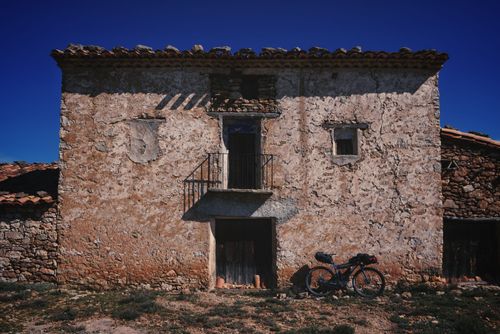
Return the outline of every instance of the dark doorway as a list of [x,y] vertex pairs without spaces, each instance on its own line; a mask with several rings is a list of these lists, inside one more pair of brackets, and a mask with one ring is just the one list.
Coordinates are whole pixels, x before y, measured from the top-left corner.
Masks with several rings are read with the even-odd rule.
[[246,133],[233,133],[229,135],[229,171],[228,188],[246,189],[253,189],[257,188],[256,177],[257,158],[256,153],[256,134]]
[[258,189],[260,185],[259,183],[260,149],[260,125],[256,119],[242,119],[236,120],[232,119],[224,120],[224,138],[226,147],[228,151],[228,188],[233,189]]
[[489,282],[499,282],[500,278],[498,252],[498,224],[493,221],[458,221],[445,219],[443,234],[444,238],[443,257],[443,271],[445,276],[451,280],[460,280],[469,277],[474,277],[478,276],[482,279]]
[[255,274],[260,275],[261,281],[267,287],[275,287],[274,265],[275,261],[274,242],[274,225],[271,219],[221,219],[216,221],[216,272],[218,277],[223,277],[227,283],[234,284],[243,284],[248,285],[253,284]]

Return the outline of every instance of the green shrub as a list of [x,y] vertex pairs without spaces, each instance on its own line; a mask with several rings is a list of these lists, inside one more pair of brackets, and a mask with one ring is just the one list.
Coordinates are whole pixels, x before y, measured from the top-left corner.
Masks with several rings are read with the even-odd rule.
[[18,324],[0,320],[0,333],[18,333],[21,331],[22,327]]
[[16,290],[17,292],[7,294],[3,295],[0,295],[0,302],[11,302],[19,300],[24,300],[28,299],[31,295],[31,292],[26,290]]
[[483,321],[479,318],[468,316],[462,316],[459,320],[455,322],[454,327],[457,334],[484,334],[493,333],[493,330],[487,327]]
[[23,284],[12,282],[0,282],[0,292],[18,292],[26,289],[26,286]]
[[156,299],[157,293],[152,291],[134,291],[127,296],[122,298],[118,301],[118,303],[123,304],[138,304],[153,301]]
[[138,310],[130,308],[126,308],[124,309],[120,309],[113,311],[112,316],[119,319],[126,320],[134,320],[141,316],[141,314]]
[[185,301],[193,303],[197,302],[199,299],[197,295],[193,294],[189,294],[179,293],[181,294],[174,295],[174,297],[173,299],[177,301]]
[[161,306],[156,303],[157,292],[147,291],[135,291],[124,297],[118,300],[112,313],[112,317],[124,320],[135,320],[143,314],[150,313],[155,313],[161,310]]
[[355,333],[355,329],[351,326],[347,325],[338,325],[330,329],[326,328],[320,328],[315,326],[307,327],[295,330],[286,331],[285,334],[353,334]]
[[42,309],[48,306],[48,302],[45,300],[40,298],[34,300],[25,302],[19,305],[20,309],[21,308]]
[[335,334],[353,334],[355,333],[355,329],[351,326],[347,325],[339,325],[334,327],[332,333]]
[[56,288],[57,286],[55,285],[57,284],[44,282],[45,283],[35,283],[29,284],[25,287],[27,288],[38,292],[44,292],[52,290]]
[[73,320],[76,318],[77,314],[77,312],[73,309],[69,307],[66,308],[58,311],[51,316],[51,319],[57,321],[64,321]]

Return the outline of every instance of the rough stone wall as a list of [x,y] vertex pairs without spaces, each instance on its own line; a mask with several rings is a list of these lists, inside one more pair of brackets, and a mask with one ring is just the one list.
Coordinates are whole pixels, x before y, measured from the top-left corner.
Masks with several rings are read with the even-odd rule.
[[56,277],[58,240],[56,226],[56,218],[57,212],[55,206],[40,205],[0,205],[0,281],[17,282],[36,282],[43,281],[56,282]]
[[105,287],[116,285],[146,284],[168,290],[184,287],[200,287],[208,285],[208,268],[207,263],[210,225],[182,220],[183,210],[182,180],[206,157],[206,152],[217,152],[219,143],[219,122],[208,116],[200,105],[206,101],[209,83],[208,76],[193,70],[167,69],[77,69],[64,71],[61,119],[61,143],[60,150],[61,172],[59,192],[61,221],[60,240],[62,258],[58,273],[59,282]]
[[[357,252],[375,253],[381,261],[381,268],[395,278],[401,276],[412,277],[421,272],[438,272],[441,266],[442,236],[440,181],[439,113],[437,76],[423,71],[399,70],[344,70],[284,71],[278,76],[278,93],[282,114],[279,119],[265,121],[265,151],[279,156],[275,178],[279,191],[276,197],[289,198],[297,205],[297,214],[278,226],[278,264],[280,284],[285,284],[292,273],[303,264],[311,263],[317,249],[337,253],[336,262],[344,261]],[[340,166],[334,163],[330,131],[322,126],[326,123],[366,123],[368,127],[360,132],[359,159],[351,164]]]
[[[59,281],[101,286],[132,284],[148,284],[169,289],[185,287],[207,287],[212,279],[210,265],[214,257],[210,219],[217,216],[276,217],[278,284],[287,285],[292,275],[304,265],[312,263],[314,251],[321,250],[337,253],[336,260],[341,261],[358,252],[370,252],[379,256],[382,269],[394,278],[440,270],[442,248],[442,213],[441,209],[439,115],[437,75],[421,70],[292,69],[282,70],[263,69],[245,70],[246,74],[263,74],[276,76],[276,98],[282,113],[279,118],[262,120],[263,152],[276,155],[274,194],[266,199],[238,201],[239,196],[231,196],[226,202],[217,197],[218,206],[205,204],[204,217],[190,218],[183,213],[183,179],[210,153],[222,149],[220,119],[207,115],[210,69],[138,68],[67,69],[63,71],[63,94],[61,122],[61,177],[59,190],[61,223],[61,263],[59,267]],[[367,128],[361,131],[360,156],[354,163],[341,166],[334,163],[330,131],[324,123],[367,123]],[[132,124],[154,119],[155,126],[134,128]],[[150,129],[156,136],[144,135],[144,128]]]
[[468,218],[485,218],[500,217],[500,148],[494,148],[490,146],[442,136],[442,158],[444,162],[442,177],[443,204],[445,217]]

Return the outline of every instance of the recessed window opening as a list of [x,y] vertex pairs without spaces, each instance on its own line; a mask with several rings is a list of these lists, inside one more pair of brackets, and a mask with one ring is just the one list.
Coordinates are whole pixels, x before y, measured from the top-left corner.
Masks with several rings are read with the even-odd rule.
[[241,85],[240,86],[241,94],[244,99],[256,99],[259,97],[259,93],[258,76],[250,75],[246,75],[242,77]]
[[358,155],[357,148],[357,128],[339,128],[334,130],[335,154],[338,155]]

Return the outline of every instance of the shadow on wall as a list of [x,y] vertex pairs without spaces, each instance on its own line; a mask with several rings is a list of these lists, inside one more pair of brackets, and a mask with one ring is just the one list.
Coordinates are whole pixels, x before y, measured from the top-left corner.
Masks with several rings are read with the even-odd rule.
[[160,102],[155,108],[155,110],[176,110],[181,108],[185,110],[190,110],[196,107],[208,107],[210,100],[210,95],[207,93],[203,94],[191,93],[179,93],[175,94],[167,94]]
[[209,191],[197,201],[195,205],[185,212],[182,219],[188,221],[195,221],[204,222],[209,221],[214,217],[253,217],[258,210],[262,208],[264,204],[272,194],[249,194],[219,193]]
[[47,169],[45,170],[36,170],[12,177],[0,182],[0,191],[3,191],[11,193],[24,193],[32,195],[39,191],[44,191],[51,195],[55,199],[57,199],[57,193],[59,174],[59,169]]
[[295,289],[298,291],[305,291],[306,288],[305,283],[306,276],[310,268],[308,265],[304,265],[299,269],[290,277],[290,281]]
[[[76,68],[66,70],[63,79],[63,92],[87,95],[94,97],[104,93],[109,94],[130,94],[147,93],[165,95],[154,110],[177,110],[181,108],[187,110],[197,107],[207,107],[210,101],[210,83],[209,74],[189,69],[185,70],[170,68]],[[278,76],[277,84],[279,88],[276,98],[305,96],[332,97],[359,95],[371,93],[415,93],[436,71],[416,69],[333,69],[311,69],[307,70],[271,69],[266,74],[259,68],[259,74],[276,75],[283,72],[284,76]],[[251,74],[251,70],[246,70],[244,74]],[[226,73],[228,69],[220,69]]]

